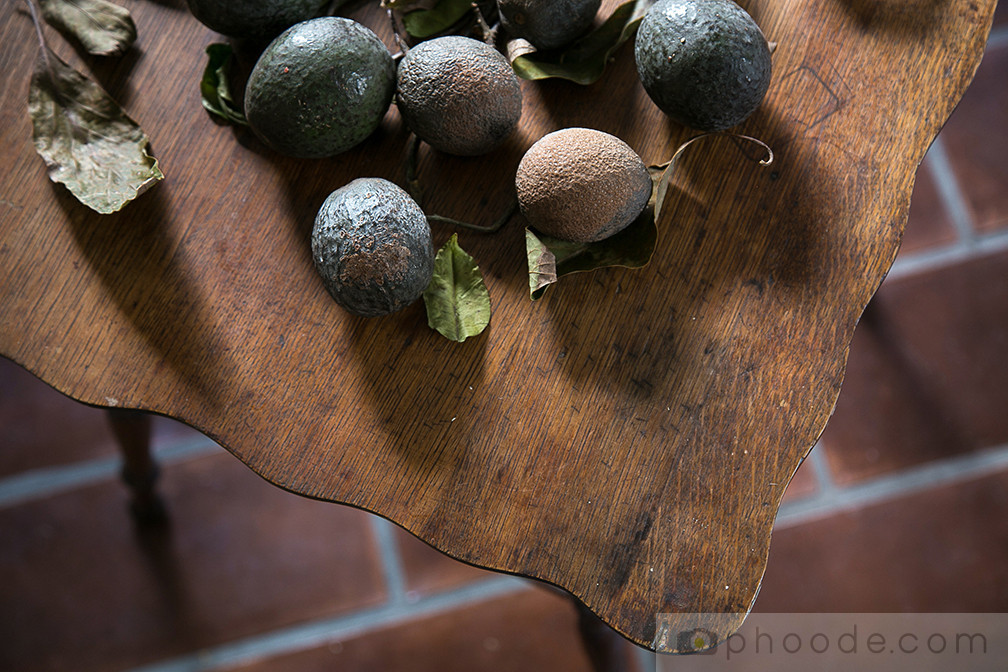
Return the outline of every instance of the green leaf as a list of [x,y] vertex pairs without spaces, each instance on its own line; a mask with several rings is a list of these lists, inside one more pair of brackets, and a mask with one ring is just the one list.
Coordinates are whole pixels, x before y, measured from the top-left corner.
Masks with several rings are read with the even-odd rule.
[[148,153],[149,139],[101,87],[60,60],[50,49],[42,46],[29,89],[29,112],[33,126],[33,139],[37,151],[46,162],[50,179],[64,184],[79,201],[101,214],[118,211],[128,202],[163,178],[156,160]]
[[457,234],[453,235],[436,254],[433,276],[423,295],[428,317],[429,326],[450,340],[460,342],[481,333],[489,323],[491,310],[489,295],[478,266],[470,255],[463,251],[458,243]]
[[214,43],[207,46],[208,61],[200,83],[202,105],[210,113],[230,123],[240,125],[248,125],[242,108],[235,101],[230,91],[229,77],[230,69],[233,59],[233,51],[231,45],[224,43]]
[[404,13],[420,9],[431,9],[437,4],[438,0],[382,0],[380,4],[383,9],[392,10]]
[[657,243],[657,228],[656,223],[667,189],[669,165],[653,166],[648,169],[652,179],[652,194],[648,203],[637,219],[624,229],[611,237],[592,243],[576,243],[536,234],[526,228],[526,241],[530,295],[532,301],[541,298],[547,288],[565,275],[608,267],[641,268],[649,263]]
[[111,56],[123,54],[135,41],[137,36],[136,28],[130,13],[125,8],[105,0],[38,0],[45,20],[66,36],[76,40],[92,55]]
[[507,46],[508,57],[516,73],[521,77],[528,80],[552,78],[561,78],[585,85],[593,83],[600,78],[608,61],[617,48],[632,36],[647,11],[656,0],[628,0],[616,8],[603,24],[568,47],[557,50],[539,52],[526,41],[521,39],[511,40]]
[[415,38],[424,39],[445,31],[459,21],[472,10],[472,0],[439,0],[431,9],[420,9],[406,13],[402,16],[403,23],[408,33]]

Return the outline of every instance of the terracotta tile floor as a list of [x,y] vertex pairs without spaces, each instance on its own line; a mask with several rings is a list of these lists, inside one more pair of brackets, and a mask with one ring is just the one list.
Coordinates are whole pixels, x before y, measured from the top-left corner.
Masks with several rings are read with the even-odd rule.
[[[352,509],[301,499],[269,486],[201,435],[165,418],[155,420],[155,448],[164,466],[162,484],[173,522],[159,534],[140,533],[131,526],[117,472],[116,452],[102,412],[68,400],[10,362],[0,361],[0,670],[36,671],[140,670],[170,672],[185,670],[588,670],[588,662],[578,644],[575,612],[567,601],[542,587],[456,563],[376,517]],[[778,520],[766,576],[755,609],[766,611],[1008,611],[1008,171],[1008,16],[1003,5],[978,78],[922,163],[902,252],[854,337],[846,380],[835,414],[817,447],[793,480]],[[625,669],[648,669],[649,656],[627,644]]]

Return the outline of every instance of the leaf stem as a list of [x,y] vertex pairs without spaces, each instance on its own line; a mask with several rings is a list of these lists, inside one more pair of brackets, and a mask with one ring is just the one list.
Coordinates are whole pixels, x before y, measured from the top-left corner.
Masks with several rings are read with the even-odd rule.
[[51,70],[49,64],[47,44],[44,35],[42,31],[41,24],[36,6],[34,0],[26,0],[29,10],[31,19],[35,29],[40,48],[46,61],[47,68]]
[[422,206],[423,198],[423,192],[419,182],[418,171],[418,165],[419,161],[418,156],[420,141],[419,137],[411,133],[409,146],[407,150],[407,156],[405,164],[405,174],[407,185],[407,191],[414,200]]
[[679,146],[669,161],[658,167],[667,167],[672,165],[686,148],[696,141],[709,136],[719,136],[728,137],[734,139],[738,138],[748,140],[761,146],[767,151],[768,157],[757,162],[762,166],[770,165],[774,159],[774,155],[772,149],[763,141],[747,135],[734,133],[712,132],[706,132],[695,136],[687,140]]
[[504,213],[492,224],[488,226],[474,224],[467,222],[438,215],[428,215],[427,220],[433,223],[437,223],[446,224],[483,233],[493,233],[499,230],[508,223],[517,211],[519,206],[517,198],[514,198]]
[[[422,141],[415,134],[411,134],[405,165],[406,191],[423,208],[423,190],[420,184],[418,168],[419,160],[419,148]],[[519,206],[516,196],[502,215],[489,226],[479,225],[434,214],[427,215],[428,222],[439,223],[486,233],[494,233],[507,224],[517,211]]]

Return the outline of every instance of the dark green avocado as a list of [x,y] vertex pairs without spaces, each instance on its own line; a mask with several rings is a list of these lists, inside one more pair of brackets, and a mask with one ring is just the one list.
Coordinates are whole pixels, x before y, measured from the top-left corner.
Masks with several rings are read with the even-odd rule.
[[538,48],[544,50],[556,49],[573,41],[585,33],[592,26],[602,0],[497,0],[503,26],[510,35],[523,38]]
[[327,290],[339,305],[354,314],[365,317],[376,317],[400,310],[419,298],[429,283],[433,273],[434,254],[429,223],[419,205],[400,187],[382,178],[359,178],[329,194],[316,216],[311,239],[314,264]]
[[410,49],[398,67],[396,103],[408,127],[422,140],[441,151],[462,156],[473,156],[486,153],[502,144],[516,128],[522,112],[522,92],[516,75],[508,60],[499,52],[484,42],[466,37],[453,35],[425,41]]
[[659,0],[646,14],[638,29],[635,46],[635,59],[640,80],[655,104],[673,120],[702,131],[719,131],[738,125],[757,108],[768,89],[771,77],[771,54],[763,33],[748,13],[731,0]]
[[316,16],[328,0],[187,0],[191,13],[202,23],[218,33],[239,39],[264,40],[271,39],[288,27]]
[[264,51],[250,74],[245,93],[245,113],[250,127],[267,144],[280,153],[301,158],[318,158],[336,155],[360,143],[376,130],[390,105],[395,87],[395,64],[386,46],[372,31],[357,22],[341,17],[321,17],[296,24],[279,35]]

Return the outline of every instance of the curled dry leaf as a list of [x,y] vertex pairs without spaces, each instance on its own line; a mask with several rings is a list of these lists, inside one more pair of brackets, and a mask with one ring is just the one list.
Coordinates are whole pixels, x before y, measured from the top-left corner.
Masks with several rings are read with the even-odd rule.
[[164,177],[155,158],[148,153],[149,139],[139,127],[100,86],[66,64],[43,44],[31,79],[28,107],[33,126],[33,139],[36,149],[47,164],[49,176],[55,182],[63,183],[79,201],[100,213],[113,213]]
[[591,84],[599,79],[613,53],[633,35],[649,7],[654,4],[655,0],[629,0],[616,8],[604,23],[581,39],[562,49],[546,52],[537,51],[530,43],[521,39],[510,40],[507,46],[507,54],[516,73],[521,77],[528,80],[552,78],[562,78],[584,85]]
[[92,55],[111,56],[123,54],[135,41],[137,36],[135,24],[129,12],[125,8],[105,0],[38,0],[45,20],[62,33],[78,41]]
[[478,266],[472,257],[459,247],[457,233],[453,235],[438,252],[435,258],[433,276],[423,295],[430,327],[450,340],[460,342],[481,333],[490,322],[491,308],[489,294]]
[[201,100],[203,107],[211,114],[229,123],[239,125],[247,125],[247,121],[242,108],[234,99],[231,93],[229,80],[231,65],[233,61],[233,49],[228,43],[212,43],[206,47],[208,61],[200,82]]

